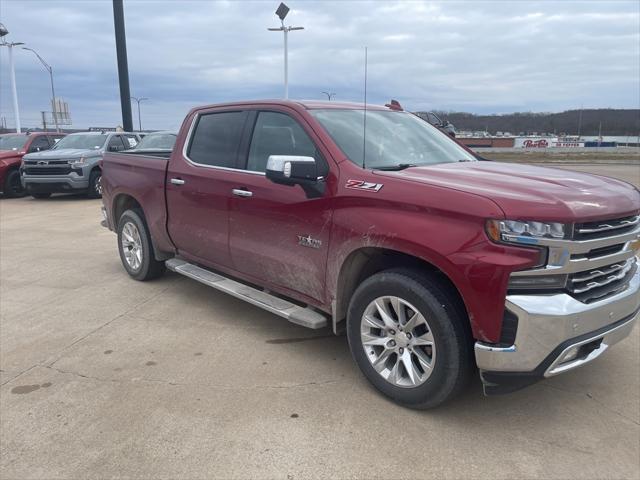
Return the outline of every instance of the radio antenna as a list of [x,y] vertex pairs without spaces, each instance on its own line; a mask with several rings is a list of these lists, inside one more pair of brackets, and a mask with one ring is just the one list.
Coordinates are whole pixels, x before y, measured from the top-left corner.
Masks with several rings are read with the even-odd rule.
[[368,54],[368,49],[365,45],[364,78],[364,102],[363,125],[363,151],[362,168],[365,169],[366,167],[366,128],[367,106],[367,76]]

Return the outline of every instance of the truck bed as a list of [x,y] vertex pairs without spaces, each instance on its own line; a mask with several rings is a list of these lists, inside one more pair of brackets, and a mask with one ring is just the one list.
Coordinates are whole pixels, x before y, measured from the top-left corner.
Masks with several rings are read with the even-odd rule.
[[103,200],[108,212],[108,225],[110,229],[115,230],[116,226],[113,221],[114,213],[119,204],[119,195],[126,195],[133,198],[143,208],[155,247],[162,251],[173,251],[173,246],[167,234],[166,225],[167,218],[165,188],[166,175],[169,159],[161,156],[126,152],[106,152],[102,162]]

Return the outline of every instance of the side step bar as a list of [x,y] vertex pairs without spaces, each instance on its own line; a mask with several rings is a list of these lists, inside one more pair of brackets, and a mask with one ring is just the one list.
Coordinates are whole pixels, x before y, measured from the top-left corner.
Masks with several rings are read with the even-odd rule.
[[328,317],[308,307],[306,308],[299,306],[263,291],[257,289],[212,272],[206,269],[177,258],[173,258],[165,262],[168,269],[226,293],[285,318],[291,322],[312,329],[319,329],[328,326]]

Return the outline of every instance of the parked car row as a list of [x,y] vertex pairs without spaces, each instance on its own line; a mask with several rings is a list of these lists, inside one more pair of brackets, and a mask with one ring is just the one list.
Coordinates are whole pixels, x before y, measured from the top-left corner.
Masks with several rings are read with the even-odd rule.
[[21,183],[20,172],[21,163],[25,154],[36,153],[51,149],[65,134],[37,132],[39,133],[31,133],[9,134],[0,135],[0,188],[5,197],[14,197],[23,195],[23,187]]
[[28,133],[0,135],[0,186],[5,197],[15,197],[28,194],[36,198],[47,198],[54,193],[80,193],[92,198],[99,198],[102,193],[101,179],[102,175],[101,161],[105,152],[133,151],[138,154],[137,147],[142,152],[168,156],[171,152],[176,136],[173,132],[156,132],[148,134],[141,138],[141,134],[126,132],[81,132],[71,134],[34,132]]

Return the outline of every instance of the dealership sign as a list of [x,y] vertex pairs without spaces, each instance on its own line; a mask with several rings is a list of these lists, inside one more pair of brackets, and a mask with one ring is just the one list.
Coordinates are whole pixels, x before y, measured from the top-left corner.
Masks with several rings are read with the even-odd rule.
[[577,148],[584,147],[584,142],[580,142],[572,140],[567,140],[563,138],[553,137],[542,138],[538,137],[518,137],[514,139],[514,148],[536,149],[557,148]]

